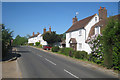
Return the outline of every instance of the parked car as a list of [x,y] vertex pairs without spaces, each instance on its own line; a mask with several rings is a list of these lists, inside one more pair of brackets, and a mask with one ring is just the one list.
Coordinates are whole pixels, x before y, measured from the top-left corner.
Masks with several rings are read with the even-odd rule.
[[48,45],[46,45],[42,47],[44,48],[42,49],[46,50],[50,50],[52,47]]

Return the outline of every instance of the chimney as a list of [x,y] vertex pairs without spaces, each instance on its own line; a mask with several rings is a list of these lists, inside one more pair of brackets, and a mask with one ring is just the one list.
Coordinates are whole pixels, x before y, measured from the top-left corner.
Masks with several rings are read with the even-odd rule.
[[51,25],[49,28],[49,32],[51,32]]
[[33,31],[33,35],[34,37],[34,33]]
[[43,31],[43,33],[46,33],[46,28],[44,28]]
[[107,17],[107,11],[105,7],[101,7],[100,5],[99,14],[99,20],[106,19]]
[[78,20],[76,16],[75,17],[74,19],[73,17],[73,24],[77,22],[77,20]]

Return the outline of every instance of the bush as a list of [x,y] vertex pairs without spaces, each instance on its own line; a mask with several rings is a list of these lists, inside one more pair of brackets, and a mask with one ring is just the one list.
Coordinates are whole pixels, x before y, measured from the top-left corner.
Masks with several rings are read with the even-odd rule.
[[83,51],[76,51],[75,54],[75,58],[80,59],[87,59],[87,54],[88,56],[87,52]]
[[58,52],[60,48],[57,46],[53,47],[52,48],[52,52]]
[[33,46],[35,44],[33,43],[29,43],[30,46]]
[[87,59],[87,57],[88,53],[85,51],[81,51],[81,59]]
[[81,54],[81,51],[76,51],[75,54],[75,58],[79,59]]
[[65,48],[64,50],[64,54],[68,56],[69,56],[69,54],[70,52],[72,56],[71,50],[72,51],[74,50],[71,48]]
[[60,53],[63,54],[64,54],[64,52],[65,48],[60,48]]
[[76,52],[71,48],[61,48],[60,51],[60,53],[68,56],[73,57],[74,56],[74,52]]
[[40,43],[40,48],[42,48],[42,45]]
[[40,45],[40,42],[36,42],[35,45],[38,46]]

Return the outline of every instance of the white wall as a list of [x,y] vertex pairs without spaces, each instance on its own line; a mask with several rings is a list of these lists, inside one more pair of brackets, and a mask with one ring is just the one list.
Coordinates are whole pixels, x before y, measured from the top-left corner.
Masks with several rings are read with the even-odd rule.
[[47,42],[43,40],[42,34],[40,34],[36,37],[30,38],[28,39],[28,43],[34,43],[34,46],[36,42],[40,42],[41,45],[47,45]]

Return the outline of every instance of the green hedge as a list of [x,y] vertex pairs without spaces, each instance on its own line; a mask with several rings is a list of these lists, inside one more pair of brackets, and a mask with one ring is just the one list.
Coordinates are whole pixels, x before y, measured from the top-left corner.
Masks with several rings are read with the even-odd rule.
[[57,46],[53,47],[52,48],[52,52],[58,52],[60,48]]
[[33,46],[35,44],[33,43],[29,43],[30,46]]
[[87,57],[88,53],[84,51],[76,51],[75,54],[75,58],[80,59],[87,59]]

